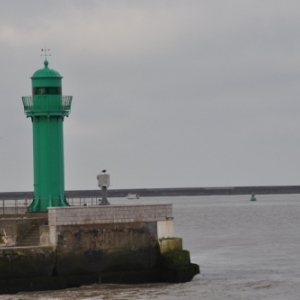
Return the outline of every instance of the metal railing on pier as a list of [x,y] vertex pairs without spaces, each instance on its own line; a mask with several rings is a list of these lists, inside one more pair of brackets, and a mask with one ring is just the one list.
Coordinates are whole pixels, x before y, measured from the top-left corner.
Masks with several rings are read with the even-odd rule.
[[[172,188],[127,189],[110,189],[107,191],[107,195],[110,199],[114,197],[121,198],[126,197],[130,194],[137,194],[141,197],[159,197],[182,196],[199,196],[222,195],[243,195],[260,194],[264,195],[269,194],[300,194],[300,185],[295,186],[249,186],[227,187],[206,187]],[[5,207],[12,207],[11,210],[18,212],[24,210],[27,206],[23,203],[27,200],[29,206],[34,192],[0,192],[0,215],[5,213]],[[70,205],[83,205],[85,204],[90,205],[98,204],[98,199],[101,198],[101,191],[97,190],[78,190],[66,191],[66,199]]]
[[[32,199],[0,199],[0,215],[16,215],[25,214],[32,201]],[[80,206],[91,205],[95,205],[99,204],[99,198],[93,197],[89,198],[68,198],[67,201],[71,206]]]

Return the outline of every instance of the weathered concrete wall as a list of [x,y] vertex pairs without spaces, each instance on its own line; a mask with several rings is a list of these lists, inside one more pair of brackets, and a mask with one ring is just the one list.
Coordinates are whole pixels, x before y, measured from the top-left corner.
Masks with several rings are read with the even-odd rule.
[[40,245],[43,246],[47,246],[51,245],[50,238],[50,229],[48,225],[42,225],[42,227],[41,225],[39,229],[40,239]]
[[58,237],[56,249],[57,254],[56,269],[56,275],[86,274],[130,270],[130,271],[156,268],[159,251],[157,239],[157,229],[156,222],[136,222],[134,223],[129,223],[86,225],[78,225],[60,226],[56,227],[57,237]]
[[165,238],[169,238],[173,237],[173,221],[171,220],[167,220],[169,221],[161,221],[157,222],[157,238],[160,239]]
[[172,204],[163,204],[161,205],[121,205],[99,206],[73,207],[50,208],[48,213],[49,215],[49,230],[43,227],[42,231],[43,241],[41,241],[44,245],[49,241],[51,245],[56,246],[57,257],[55,273],[62,276],[73,274],[86,274],[129,270],[131,271],[138,270],[153,269],[157,267],[159,257],[160,253],[158,239],[160,238],[173,236],[173,225]]
[[134,223],[102,224],[79,226],[73,225],[56,227],[58,238],[57,249],[61,251],[94,250],[101,249],[101,250],[130,249],[142,247],[146,247],[150,245],[155,245],[157,242],[157,229],[156,222],[136,222]]
[[[159,205],[121,205],[99,206],[73,207],[57,207],[49,208],[48,218],[49,232],[45,229],[43,232],[44,240],[42,244],[46,245],[48,239],[51,245],[57,245],[58,241],[58,237],[64,226],[75,226],[92,225],[101,230],[103,226],[98,227],[95,225],[112,224],[124,224],[129,223],[134,228],[135,224],[148,223],[155,223],[155,230],[151,234],[157,241],[161,238],[173,237],[173,213],[171,204],[161,204]],[[117,241],[115,245],[119,245]]]
[[0,248],[0,279],[8,279],[32,277],[41,276],[49,276],[52,274],[55,262],[55,253],[53,247],[33,247],[13,248],[7,247],[5,248]]
[[48,209],[49,218],[48,218],[50,226],[68,225],[80,225],[95,224],[112,223],[141,222],[164,221],[173,217],[172,206],[171,204],[162,204],[158,205],[128,205],[88,206],[80,207],[82,206],[64,207],[53,207]]
[[28,232],[33,225],[45,223],[45,219],[35,218],[28,218],[24,217],[22,218],[6,218],[8,219],[2,218],[0,220],[0,235],[3,239],[0,239],[0,245],[5,245],[12,246],[16,245],[19,240]]

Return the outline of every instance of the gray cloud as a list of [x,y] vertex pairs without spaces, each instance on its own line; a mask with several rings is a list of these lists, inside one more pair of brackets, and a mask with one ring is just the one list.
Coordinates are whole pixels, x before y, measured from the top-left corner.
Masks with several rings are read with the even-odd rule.
[[65,164],[67,189],[97,189],[95,177],[104,167],[111,173],[113,188],[247,185],[284,184],[297,184],[300,180],[298,153],[299,112],[300,44],[298,33],[300,4],[296,1],[167,1],[29,1],[2,1],[0,5],[1,93],[2,114],[0,120],[0,145],[1,191],[31,190],[33,182],[31,122],[24,115],[20,96],[30,94],[30,77],[35,70],[43,66],[39,51],[46,44],[51,50],[50,66],[63,74],[63,92],[74,96],[72,113],[65,121]]

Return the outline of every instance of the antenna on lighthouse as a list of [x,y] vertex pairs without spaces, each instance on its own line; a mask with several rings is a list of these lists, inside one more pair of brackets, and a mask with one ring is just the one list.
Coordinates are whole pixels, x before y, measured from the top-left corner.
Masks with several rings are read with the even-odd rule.
[[46,58],[44,59],[47,60],[47,57],[52,55],[48,52],[50,52],[50,49],[49,49],[45,47],[46,48],[42,48],[41,51],[42,54],[40,55]]

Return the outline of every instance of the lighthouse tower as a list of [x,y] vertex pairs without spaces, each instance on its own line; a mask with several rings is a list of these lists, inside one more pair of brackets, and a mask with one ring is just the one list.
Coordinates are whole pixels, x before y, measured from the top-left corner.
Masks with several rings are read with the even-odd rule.
[[64,117],[69,115],[71,107],[72,96],[62,96],[62,76],[56,71],[48,67],[47,56],[44,62],[44,68],[36,71],[31,78],[32,82],[32,96],[28,96],[22,97],[22,99],[26,116],[31,118],[33,131],[33,151],[34,173],[34,195],[32,203],[29,207],[29,211],[34,212],[46,212],[48,207],[68,206],[65,195],[64,186],[64,158],[63,135],[63,125]]

